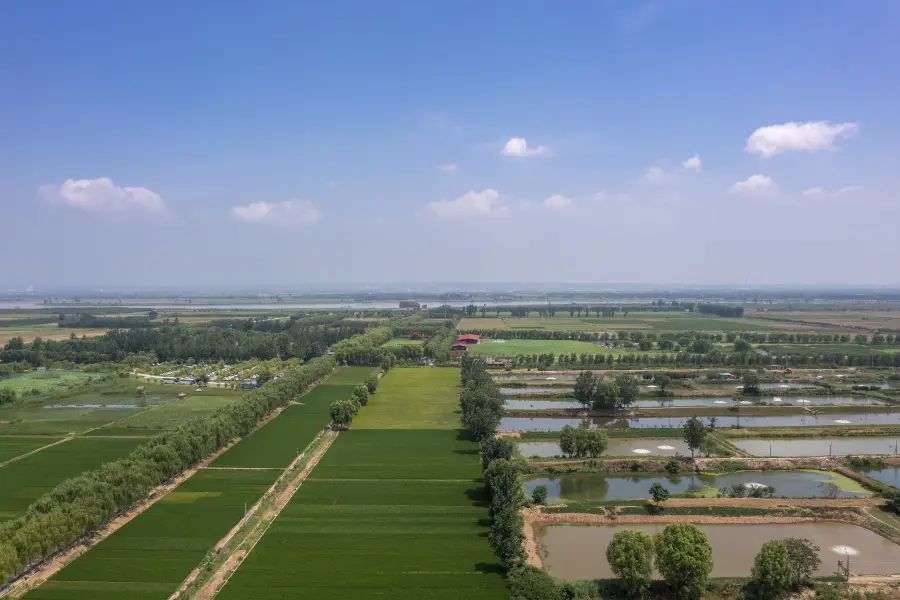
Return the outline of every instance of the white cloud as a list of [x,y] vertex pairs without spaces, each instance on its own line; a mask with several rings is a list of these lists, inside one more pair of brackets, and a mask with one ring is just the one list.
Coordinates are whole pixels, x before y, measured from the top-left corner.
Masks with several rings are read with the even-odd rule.
[[454,172],[458,170],[458,165],[454,163],[447,163],[449,164],[444,164],[437,166],[438,170],[445,172]]
[[429,210],[439,217],[444,219],[473,216],[487,217],[508,214],[510,209],[504,202],[498,191],[493,189],[487,189],[480,191],[471,191],[461,196],[451,200],[442,200],[429,203]]
[[649,167],[645,174],[644,179],[649,182],[658,182],[662,181],[667,178],[669,174],[662,168],[657,166]]
[[769,191],[775,188],[775,184],[771,178],[760,174],[754,174],[745,180],[734,183],[730,188],[733,193],[755,193]]
[[747,140],[745,148],[746,152],[760,155],[767,158],[789,151],[813,151],[833,148],[835,141],[839,138],[845,138],[855,135],[859,129],[857,123],[832,123],[825,121],[815,122],[790,122],[778,125],[773,125],[759,128],[753,132]]
[[571,198],[558,194],[546,198],[543,202],[544,207],[551,210],[565,210],[571,208],[573,204],[573,200]]
[[253,223],[269,222],[283,224],[305,224],[317,222],[321,217],[321,213],[310,201],[296,199],[277,203],[258,202],[232,207],[231,214],[236,220]]
[[700,156],[696,154],[683,162],[682,165],[684,168],[692,170],[701,171],[702,169],[702,162]]
[[60,204],[90,212],[119,212],[135,210],[158,214],[164,214],[168,211],[164,201],[160,195],[144,187],[118,187],[108,176],[95,179],[67,180],[61,185],[44,185],[39,188],[40,195],[47,201],[53,204]]
[[815,198],[828,197],[837,198],[860,191],[864,189],[862,186],[846,186],[831,192],[829,192],[820,187],[814,187],[806,189],[802,192],[802,196],[810,198]]
[[545,146],[529,147],[525,138],[517,137],[511,137],[506,143],[502,150],[502,154],[506,156],[522,157],[543,155],[548,153],[549,149]]

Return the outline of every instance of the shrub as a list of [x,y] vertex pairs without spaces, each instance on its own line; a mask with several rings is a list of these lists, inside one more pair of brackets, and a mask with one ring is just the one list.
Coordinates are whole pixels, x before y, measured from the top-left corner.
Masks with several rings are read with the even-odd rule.
[[669,473],[673,475],[679,474],[681,470],[681,466],[679,461],[675,459],[672,459],[667,462],[665,466],[665,470]]
[[509,575],[510,600],[566,600],[566,595],[564,588],[559,584],[547,573],[543,570],[532,566],[525,567],[511,571]]
[[546,486],[540,485],[536,486],[532,492],[532,500],[535,505],[545,505],[548,495],[548,491]]

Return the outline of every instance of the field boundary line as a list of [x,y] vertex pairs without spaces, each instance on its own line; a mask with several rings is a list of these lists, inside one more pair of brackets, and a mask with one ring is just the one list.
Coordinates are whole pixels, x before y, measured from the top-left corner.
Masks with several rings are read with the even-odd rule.
[[285,468],[275,467],[221,467],[207,466],[202,468],[203,470],[212,471],[279,471],[284,472]]
[[[244,530],[249,528],[235,546],[232,551],[224,555],[225,560],[209,573],[208,578],[190,597],[197,599],[210,599],[214,597],[249,554],[296,492],[337,437],[339,431],[327,429],[318,434],[302,453],[291,463],[260,499],[249,509],[247,514],[213,548],[213,560],[233,540]],[[193,570],[168,600],[176,600],[184,597],[206,568],[210,566],[209,562],[204,561]],[[305,464],[302,469],[292,477],[291,476],[301,464]],[[258,515],[258,520],[250,527],[249,523]],[[263,514],[260,510],[271,502]]]
[[7,460],[7,461],[0,463],[0,467],[3,467],[13,462],[20,460],[49,448],[74,439],[74,436],[68,436],[49,444],[43,446]]
[[161,484],[155,488],[143,499],[130,509],[124,511],[96,530],[64,550],[49,557],[26,572],[4,589],[0,590],[0,597],[18,598],[42,584],[88,550],[114,533],[124,525],[144,512],[159,500],[175,489],[182,483],[240,442],[278,416],[287,406],[282,406],[277,408],[264,418],[245,436],[236,438],[194,466],[184,471],[169,481]]

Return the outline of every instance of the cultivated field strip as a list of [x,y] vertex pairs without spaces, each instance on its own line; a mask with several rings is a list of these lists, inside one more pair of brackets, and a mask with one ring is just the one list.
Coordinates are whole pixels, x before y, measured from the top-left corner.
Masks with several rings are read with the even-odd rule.
[[16,459],[21,459],[23,456],[52,444],[57,443],[64,438],[53,436],[47,437],[0,437],[0,466],[9,461]]
[[[104,463],[120,458],[135,449],[144,440],[138,439],[96,438],[75,438],[47,448],[6,464],[0,468],[0,521],[16,518],[33,502],[65,480],[78,475],[85,471],[96,469]],[[45,437],[43,445],[49,443]]]
[[[295,457],[298,449],[302,452],[328,422],[328,405],[333,394],[343,394],[342,399],[349,396],[352,385],[320,385],[299,399],[300,404],[290,406],[277,417],[237,444],[212,463],[217,466],[262,467],[275,463],[276,468],[202,469],[149,508],[63,569],[48,581],[25,596],[29,600],[109,599],[162,600],[169,597],[217,542],[243,518],[246,510],[256,503]],[[218,460],[239,449],[243,443],[251,441],[232,464],[219,465]],[[357,371],[352,379],[364,378],[363,371]]]
[[[383,378],[380,387],[360,413],[359,423],[341,434],[217,597],[224,600],[310,598],[337,600],[380,597],[396,599],[435,600],[464,598],[471,600],[507,598],[502,570],[485,539],[487,517],[476,444],[465,440],[452,424],[459,373],[454,369],[394,369]],[[386,429],[374,427],[384,422]]]

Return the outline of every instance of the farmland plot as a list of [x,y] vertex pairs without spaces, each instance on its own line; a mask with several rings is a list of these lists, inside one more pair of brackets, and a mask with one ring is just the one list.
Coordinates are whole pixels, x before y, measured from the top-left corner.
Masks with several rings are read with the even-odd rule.
[[369,400],[369,406],[361,412],[353,424],[354,429],[453,429],[459,426],[458,401],[459,370],[451,368],[397,368],[391,370],[382,378],[377,391]]
[[[62,438],[54,437],[28,437],[24,438],[8,437],[0,437],[0,463],[2,463],[52,443]],[[2,487],[2,482],[0,482],[0,487]]]
[[[78,475],[85,471],[96,469],[104,463],[117,459],[127,454],[139,445],[143,440],[135,439],[92,438],[75,438],[0,467],[0,521],[11,519],[19,516],[30,504],[65,480]],[[52,443],[45,438],[42,445]]]

